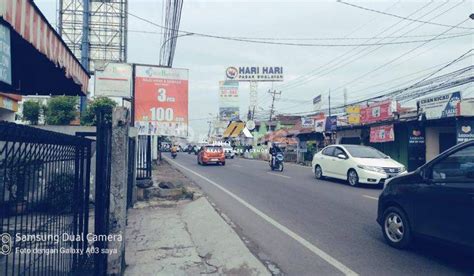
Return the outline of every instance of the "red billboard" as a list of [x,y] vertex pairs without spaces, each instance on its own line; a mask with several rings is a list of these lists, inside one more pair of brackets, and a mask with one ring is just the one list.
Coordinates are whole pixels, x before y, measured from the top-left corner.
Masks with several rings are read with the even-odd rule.
[[388,101],[384,101],[373,103],[366,107],[361,107],[360,112],[360,120],[361,124],[373,123],[386,120],[392,118],[393,112],[397,112],[397,103],[390,100],[386,100]]
[[370,141],[371,143],[375,143],[390,142],[395,140],[394,127],[393,123],[390,125],[385,125],[381,126],[373,127],[370,128]]
[[135,127],[137,127],[140,135],[156,135],[186,137],[188,128],[188,69],[163,68],[154,66],[136,66],[135,71],[135,92],[134,96],[135,106]]

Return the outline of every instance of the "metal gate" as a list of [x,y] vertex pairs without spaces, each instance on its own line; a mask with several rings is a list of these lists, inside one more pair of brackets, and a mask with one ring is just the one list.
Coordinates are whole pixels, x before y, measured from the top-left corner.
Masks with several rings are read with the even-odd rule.
[[43,275],[67,274],[81,270],[87,258],[87,254],[65,254],[64,250],[75,252],[87,250],[87,238],[89,218],[88,207],[90,183],[91,140],[6,122],[0,122],[0,233],[1,237],[0,258],[0,274],[7,275],[39,274]]
[[151,180],[152,170],[151,144],[151,136],[138,136],[137,153],[137,158],[136,162],[137,166],[137,180]]

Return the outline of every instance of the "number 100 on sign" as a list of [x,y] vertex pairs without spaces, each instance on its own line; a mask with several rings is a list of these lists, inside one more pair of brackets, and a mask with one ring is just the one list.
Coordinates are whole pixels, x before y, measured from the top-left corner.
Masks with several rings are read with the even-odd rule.
[[170,108],[155,107],[150,109],[151,119],[153,121],[173,121],[174,119],[174,110],[171,108]]

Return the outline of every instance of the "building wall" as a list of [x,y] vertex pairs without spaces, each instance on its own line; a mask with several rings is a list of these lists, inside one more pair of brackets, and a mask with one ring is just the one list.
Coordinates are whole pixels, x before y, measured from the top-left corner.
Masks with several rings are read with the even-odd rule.
[[0,108],[0,121],[4,121],[13,122],[15,121],[15,112],[7,109]]
[[456,131],[455,127],[454,126],[452,127],[426,127],[426,132],[425,136],[426,142],[426,160],[427,162],[433,159],[440,153],[439,150],[439,134],[442,133],[452,133]]

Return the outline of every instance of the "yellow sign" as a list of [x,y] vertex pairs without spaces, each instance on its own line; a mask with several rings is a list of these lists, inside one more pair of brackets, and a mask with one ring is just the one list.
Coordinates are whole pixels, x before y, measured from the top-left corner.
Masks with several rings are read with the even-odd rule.
[[352,105],[354,106],[350,106],[346,107],[346,113],[350,114],[354,114],[355,113],[360,114],[360,106],[358,105]]
[[0,108],[1,108],[13,111],[13,112],[17,112],[18,110],[18,103],[15,101],[9,98],[0,95]]
[[350,125],[356,124],[360,124],[360,106],[358,105],[352,105],[354,106],[350,106],[346,107],[346,113],[348,114],[347,118],[347,123]]
[[232,122],[223,133],[223,137],[234,137],[232,138],[238,137],[244,128],[245,127],[245,123],[243,122]]

